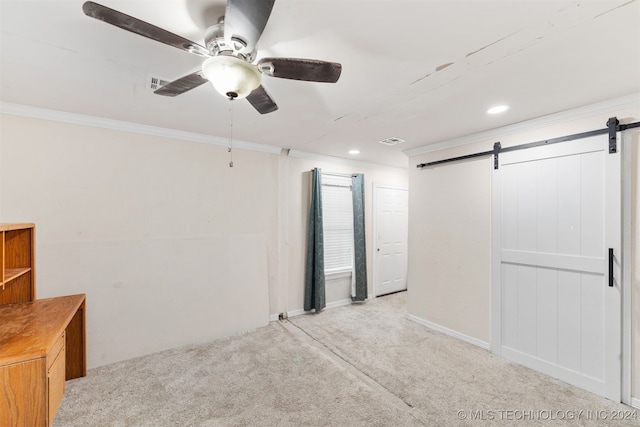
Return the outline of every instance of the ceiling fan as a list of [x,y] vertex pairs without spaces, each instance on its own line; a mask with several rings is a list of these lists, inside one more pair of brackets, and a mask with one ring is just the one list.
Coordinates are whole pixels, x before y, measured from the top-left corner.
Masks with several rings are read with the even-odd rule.
[[262,85],[262,75],[281,78],[317,82],[335,83],[339,79],[342,67],[340,63],[298,58],[262,58],[255,62],[256,46],[270,16],[275,0],[227,0],[225,15],[206,30],[204,35],[205,47],[180,36],[136,18],[94,2],[88,1],[83,4],[83,11],[88,16],[105,22],[131,32],[206,58],[202,65],[202,69],[171,82],[158,89],[153,93],[168,96],[177,96],[210,81],[216,90],[228,99],[245,98],[259,113],[264,114],[275,111],[279,108]]

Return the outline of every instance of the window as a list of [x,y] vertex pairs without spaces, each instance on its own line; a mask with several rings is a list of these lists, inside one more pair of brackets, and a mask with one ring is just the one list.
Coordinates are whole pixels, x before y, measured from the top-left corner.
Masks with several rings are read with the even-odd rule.
[[324,240],[324,252],[325,274],[351,272],[353,268],[354,247],[353,240],[353,206],[351,188],[351,176],[338,176],[330,174],[322,174],[322,197]]

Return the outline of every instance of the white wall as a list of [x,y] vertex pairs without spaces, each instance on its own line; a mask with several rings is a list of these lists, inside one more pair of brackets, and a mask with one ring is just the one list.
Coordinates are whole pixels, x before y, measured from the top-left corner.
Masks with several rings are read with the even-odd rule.
[[[309,171],[315,166],[331,172],[366,173],[367,238],[371,237],[372,182],[407,186],[408,170],[315,156],[305,159],[295,154],[234,149],[234,167],[229,169],[227,148],[178,138],[169,131],[173,138],[137,133],[134,126],[120,126],[133,131],[114,130],[93,126],[94,120],[73,116],[70,123],[42,119],[39,112],[31,117],[0,114],[0,222],[34,222],[36,226],[36,292],[38,298],[77,293],[87,293],[87,347],[89,368],[190,343],[200,342],[257,328],[283,312],[301,312],[303,307],[304,271],[309,194]],[[371,271],[371,253],[367,259]]]
[[93,367],[177,346],[247,331],[269,323],[269,265],[276,226],[276,186],[277,156],[237,150],[234,169],[227,166],[228,156],[224,148],[138,134],[22,117],[3,115],[1,119],[2,161],[0,166],[3,222],[36,222],[36,293],[38,298],[77,293],[87,293],[87,337],[88,367]]
[[[409,301],[408,310],[410,315],[422,321],[448,329],[475,342],[490,343],[490,195],[491,160],[487,157],[452,163],[421,169],[416,168],[416,164],[483,151],[491,150],[494,142],[499,140],[504,147],[602,128],[609,117],[616,116],[624,123],[640,121],[640,108],[635,101],[635,107],[585,108],[572,115],[558,116],[552,120],[539,120],[493,132],[464,138],[466,144],[411,156],[409,170],[410,191],[409,208]],[[640,130],[629,131],[627,143],[634,145],[632,164],[632,236],[625,236],[632,239],[632,333],[632,395],[640,398],[640,247],[638,241],[638,226],[640,219],[640,193],[638,182]]]
[[[409,215],[408,283],[409,295],[408,310],[410,314],[483,342],[490,342],[489,327],[490,222],[488,205],[490,198],[490,166],[488,158],[481,158],[422,170],[410,170]],[[449,150],[445,157],[458,155],[456,150]],[[423,156],[416,160],[420,163],[427,160]],[[413,157],[409,164],[416,169]]]

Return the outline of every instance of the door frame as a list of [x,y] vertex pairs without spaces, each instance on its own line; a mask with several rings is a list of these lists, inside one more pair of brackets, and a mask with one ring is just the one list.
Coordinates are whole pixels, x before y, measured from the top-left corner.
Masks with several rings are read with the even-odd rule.
[[[377,251],[377,235],[379,218],[378,217],[378,189],[386,189],[407,191],[408,195],[408,188],[395,185],[389,185],[373,182],[372,185],[372,237],[370,247],[371,247],[372,261],[372,292],[368,299],[377,298],[376,285],[378,277],[379,271]],[[408,215],[408,208],[407,213]]]
[[622,272],[621,276],[622,302],[621,311],[622,325],[621,396],[622,403],[632,406],[631,384],[632,380],[632,304],[631,297],[632,285],[631,266],[633,265],[631,237],[632,205],[632,148],[633,144],[631,132],[616,132],[617,140],[621,149],[621,230]]
[[[630,236],[631,230],[631,176],[630,143],[624,144],[624,140],[629,141],[629,137],[625,138],[623,132],[616,132],[616,139],[618,143],[619,166],[620,192],[615,195],[605,193],[605,204],[617,201],[620,207],[620,214],[619,225],[620,235],[618,239],[620,251],[620,256],[615,258],[620,260],[615,272],[616,281],[620,282],[620,350],[621,354],[620,369],[620,401],[631,406],[631,369],[632,365],[631,356],[631,300],[630,296],[631,288],[631,244],[630,239],[623,236]],[[500,255],[501,239],[501,212],[495,208],[501,209],[501,200],[498,207],[494,202],[497,196],[501,198],[501,175],[496,180],[493,173],[491,180],[490,243],[490,274],[491,278],[490,289],[490,348],[492,353],[502,357],[501,351],[502,303],[501,259]],[[494,165],[495,155],[491,155],[491,164]],[[610,242],[605,241],[605,245],[609,246]]]

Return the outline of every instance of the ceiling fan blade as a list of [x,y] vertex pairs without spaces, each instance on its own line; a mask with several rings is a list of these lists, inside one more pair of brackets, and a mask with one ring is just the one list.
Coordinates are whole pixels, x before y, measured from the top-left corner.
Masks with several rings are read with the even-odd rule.
[[141,20],[104,6],[87,0],[83,5],[83,12],[88,16],[102,21],[131,32],[148,38],[200,56],[210,56],[208,50],[199,44],[160,28]]
[[265,27],[271,13],[275,0],[228,0],[224,20],[224,28],[225,38],[229,41],[236,39],[245,43],[247,52],[253,51]]
[[203,84],[208,81],[202,74],[202,71],[198,71],[178,79],[169,83],[154,91],[155,94],[173,97],[182,94]]
[[270,113],[276,111],[278,107],[271,97],[266,91],[264,87],[260,85],[249,94],[246,98],[249,102],[259,113],[264,114]]
[[317,60],[296,58],[262,58],[257,64],[260,71],[264,74],[275,77],[289,79],[307,81],[333,83],[337,82],[341,74],[341,64],[337,63]]

